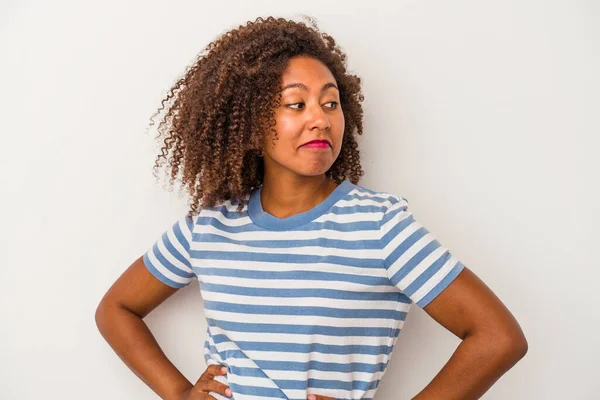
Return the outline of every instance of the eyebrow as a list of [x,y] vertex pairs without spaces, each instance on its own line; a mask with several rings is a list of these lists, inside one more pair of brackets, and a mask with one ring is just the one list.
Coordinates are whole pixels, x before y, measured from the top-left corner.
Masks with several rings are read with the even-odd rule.
[[[293,88],[297,88],[305,91],[309,91],[305,84],[299,83],[292,83],[285,86],[281,89],[282,92],[286,90],[287,89]],[[328,82],[322,87],[321,92],[323,92],[332,87],[339,91],[338,87],[332,82]]]

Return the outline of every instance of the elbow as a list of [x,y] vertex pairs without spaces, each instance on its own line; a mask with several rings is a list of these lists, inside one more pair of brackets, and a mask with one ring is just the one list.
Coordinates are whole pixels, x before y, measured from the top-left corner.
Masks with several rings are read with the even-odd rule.
[[132,312],[118,302],[111,299],[104,298],[98,305],[95,311],[95,323],[99,331],[105,339],[111,332],[113,332],[116,326],[125,323],[133,316],[142,319],[138,314]]
[[518,339],[513,346],[517,355],[519,360],[525,356],[527,354],[528,350],[528,342],[527,340],[523,335],[522,338]]
[[514,331],[512,335],[510,335],[510,339],[511,347],[513,348],[513,352],[517,355],[519,359],[523,358],[528,352],[528,342],[522,329],[518,326]]
[[499,346],[501,350],[505,357],[515,363],[522,359],[526,355],[528,351],[528,342],[523,332],[519,330],[519,331],[514,333],[510,335],[505,336],[500,342]]
[[107,311],[105,306],[102,301],[100,303],[96,309],[94,317],[95,317],[95,322],[97,327],[100,332],[101,333],[102,333],[106,323],[107,317]]
[[492,329],[470,335],[478,340],[482,350],[487,351],[491,359],[497,360],[497,362],[511,366],[515,364],[527,354],[529,345],[527,340],[524,334],[520,328],[506,330],[502,333],[497,333],[502,329]]
[[104,299],[98,304],[98,305],[95,311],[95,315],[94,316],[96,325],[100,333],[104,336],[106,331],[111,327],[115,318],[118,308]]

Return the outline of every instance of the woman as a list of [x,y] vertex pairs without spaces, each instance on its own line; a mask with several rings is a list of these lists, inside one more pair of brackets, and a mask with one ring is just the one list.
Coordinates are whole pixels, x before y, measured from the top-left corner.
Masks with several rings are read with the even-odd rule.
[[[408,210],[408,200],[398,195],[370,190],[357,184],[363,174],[355,135],[362,134],[361,79],[346,72],[345,56],[332,37],[302,23],[268,17],[230,31],[211,44],[167,95],[168,109],[158,128],[165,143],[154,167],[168,158],[172,181],[179,178],[191,196],[190,212],[174,223],[110,288],[98,306],[95,319],[103,336],[130,369],[163,399],[300,399],[305,398],[372,399],[383,376],[408,310],[414,302],[463,341],[442,370],[414,399],[477,399],[527,352],[527,343],[517,322],[492,291],[432,236]],[[142,318],[192,279],[198,278],[208,323],[205,358],[208,368],[195,384],[190,383],[164,355]]]

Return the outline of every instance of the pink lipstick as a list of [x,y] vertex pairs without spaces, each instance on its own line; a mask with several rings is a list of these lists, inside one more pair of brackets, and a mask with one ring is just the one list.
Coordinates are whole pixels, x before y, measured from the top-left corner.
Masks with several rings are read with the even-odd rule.
[[320,149],[328,149],[330,146],[328,142],[327,141],[317,140],[316,141],[312,141],[302,146],[303,147],[313,148]]

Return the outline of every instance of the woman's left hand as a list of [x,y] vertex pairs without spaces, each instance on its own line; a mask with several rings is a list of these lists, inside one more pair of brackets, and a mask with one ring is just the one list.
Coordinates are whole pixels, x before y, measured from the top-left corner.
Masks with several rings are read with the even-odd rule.
[[312,394],[310,395],[308,395],[307,399],[310,400],[336,400],[336,399],[329,397],[320,395],[316,395]]

